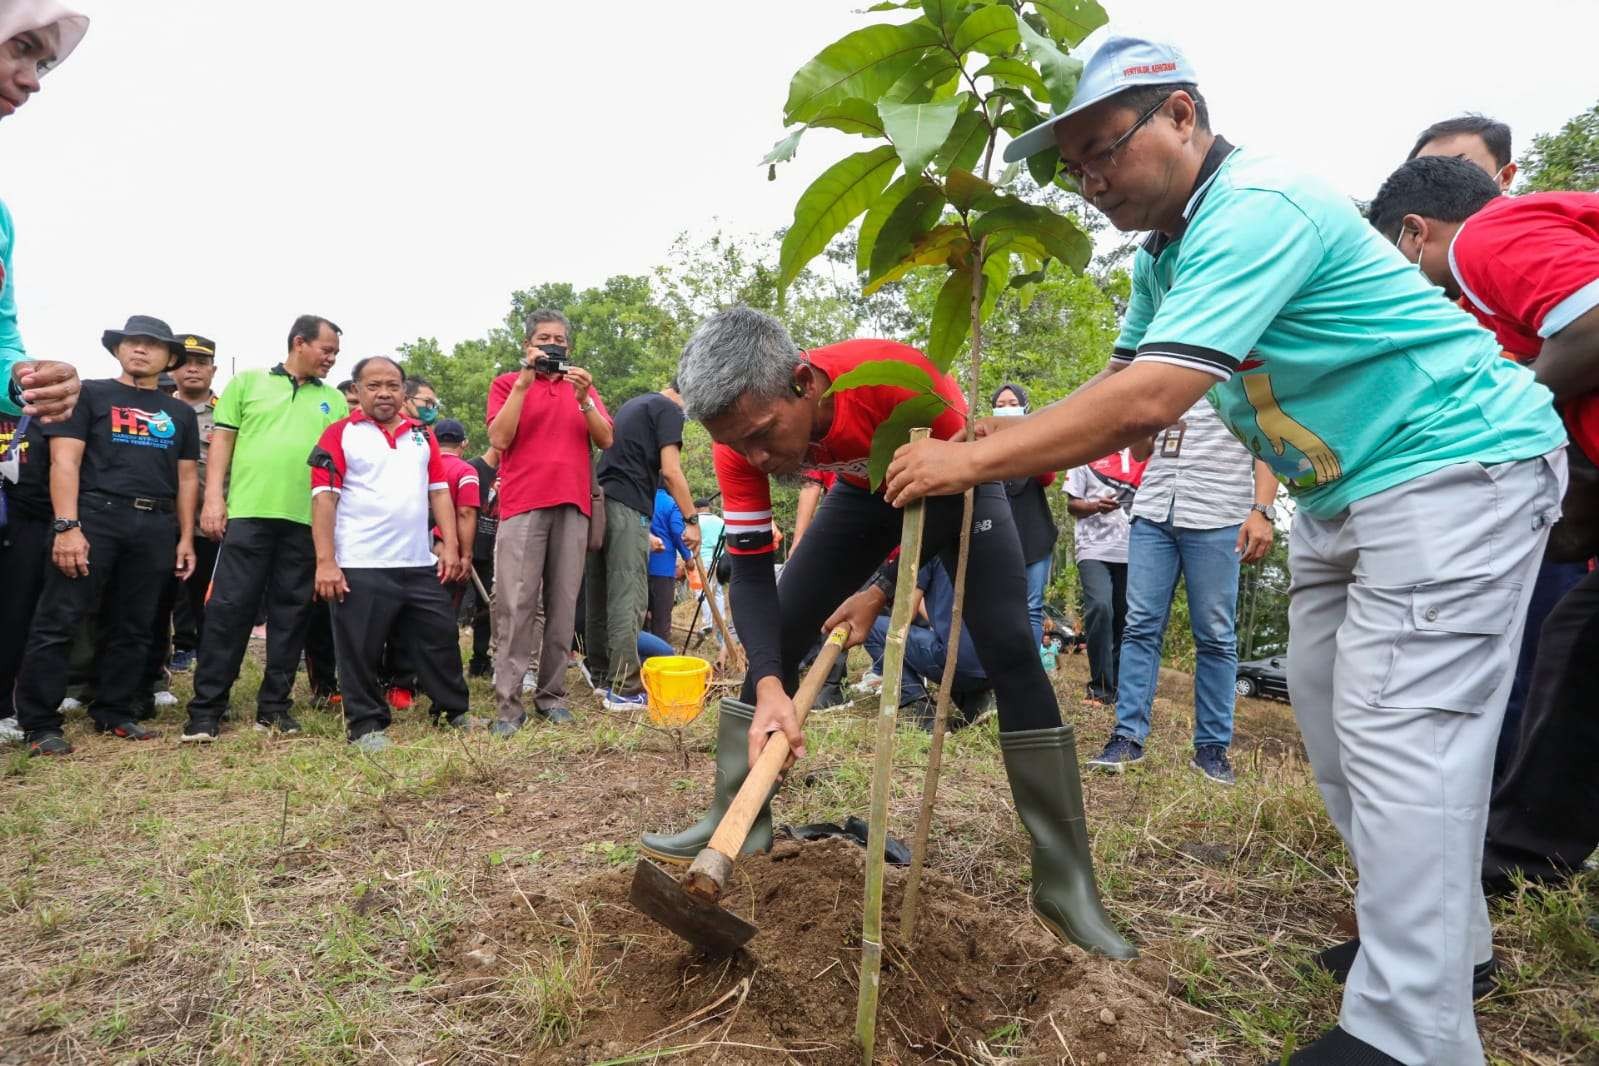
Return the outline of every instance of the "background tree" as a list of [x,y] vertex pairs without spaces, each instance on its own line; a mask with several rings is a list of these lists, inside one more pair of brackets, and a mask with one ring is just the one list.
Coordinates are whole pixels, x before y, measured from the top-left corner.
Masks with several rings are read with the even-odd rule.
[[1592,107],[1571,119],[1556,133],[1535,135],[1531,147],[1519,162],[1521,180],[1517,192],[1567,191],[1571,190],[1590,191],[1599,189],[1599,102]]

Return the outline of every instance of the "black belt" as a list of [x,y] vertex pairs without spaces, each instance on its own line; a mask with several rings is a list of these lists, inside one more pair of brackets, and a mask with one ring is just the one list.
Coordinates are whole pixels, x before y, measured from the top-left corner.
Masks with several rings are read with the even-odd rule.
[[82,494],[120,506],[128,506],[137,511],[172,513],[175,509],[175,500],[167,498],[130,497],[93,491]]

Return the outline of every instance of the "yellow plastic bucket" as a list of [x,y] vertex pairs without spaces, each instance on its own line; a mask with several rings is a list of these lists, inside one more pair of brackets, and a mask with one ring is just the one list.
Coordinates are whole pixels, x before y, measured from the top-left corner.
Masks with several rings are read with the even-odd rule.
[[661,728],[679,728],[692,722],[702,712],[712,665],[704,659],[691,656],[658,656],[647,659],[642,665],[641,675],[648,699],[647,707],[650,723]]

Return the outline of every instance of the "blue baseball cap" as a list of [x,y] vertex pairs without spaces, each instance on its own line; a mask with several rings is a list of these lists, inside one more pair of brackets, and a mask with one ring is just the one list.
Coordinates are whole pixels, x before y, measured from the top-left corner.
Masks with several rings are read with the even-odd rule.
[[1003,160],[1013,162],[1028,158],[1055,146],[1052,128],[1059,121],[1123,91],[1139,86],[1198,82],[1197,73],[1184,54],[1173,45],[1129,36],[1114,35],[1107,38],[1085,63],[1074,94],[1063,110],[1056,112],[1046,121],[1028,130],[1010,142],[1004,150]]
[[441,442],[464,442],[468,437],[464,426],[460,421],[452,419],[441,419],[434,425],[433,430],[435,439]]

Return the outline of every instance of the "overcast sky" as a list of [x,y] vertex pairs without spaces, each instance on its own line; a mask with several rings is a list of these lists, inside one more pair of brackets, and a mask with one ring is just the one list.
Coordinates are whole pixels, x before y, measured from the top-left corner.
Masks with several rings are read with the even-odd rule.
[[[768,232],[790,220],[793,199],[822,168],[865,142],[823,130],[806,135],[798,159],[769,184],[756,162],[781,134],[781,108],[791,73],[825,44],[872,19],[903,20],[901,13],[859,15],[867,0],[696,0],[688,3],[284,0],[252,5],[196,0],[85,0],[93,23],[82,46],[0,130],[6,168],[0,191],[16,218],[15,272],[22,333],[32,355],[73,360],[87,377],[115,373],[97,338],[135,312],[217,339],[223,370],[276,363],[295,314],[322,313],[343,326],[346,363],[423,335],[447,345],[497,324],[513,289],[560,279],[585,285],[657,265],[678,232]],[[1368,198],[1427,123],[1464,110],[1482,110],[1512,124],[1519,152],[1535,132],[1554,130],[1599,95],[1591,51],[1599,26],[1596,0],[1345,0],[1337,4],[1124,0],[1110,5],[1113,26],[1177,41],[1198,67],[1216,128],[1236,142],[1301,161],[1351,195]]]

